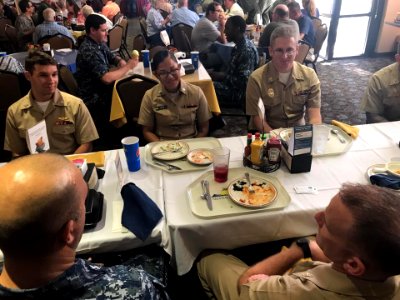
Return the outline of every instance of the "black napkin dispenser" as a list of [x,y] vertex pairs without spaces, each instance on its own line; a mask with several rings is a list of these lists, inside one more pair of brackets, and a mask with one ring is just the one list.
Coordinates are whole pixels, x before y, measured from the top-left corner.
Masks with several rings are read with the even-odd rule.
[[97,191],[93,189],[89,189],[85,202],[85,207],[86,211],[85,216],[85,229],[89,229],[95,227],[98,222],[102,219],[103,208],[104,196],[101,192],[97,192]]
[[186,62],[182,62],[181,64],[183,67],[185,71],[185,74],[191,74],[195,72],[195,68],[194,68],[193,64]]
[[281,157],[282,159],[285,163],[290,173],[295,173],[310,172],[312,163],[312,156],[310,153],[297,155],[293,156],[288,152],[286,143],[282,143]]

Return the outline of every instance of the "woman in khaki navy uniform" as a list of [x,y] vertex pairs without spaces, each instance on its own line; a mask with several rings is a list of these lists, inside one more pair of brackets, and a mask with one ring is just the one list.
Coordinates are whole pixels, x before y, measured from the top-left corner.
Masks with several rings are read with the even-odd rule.
[[143,134],[147,142],[159,141],[163,139],[168,140],[181,139],[207,136],[211,114],[207,101],[202,90],[198,87],[181,80],[180,75],[180,67],[174,55],[165,50],[157,53],[153,59],[152,67],[154,75],[159,79],[160,83],[145,93],[141,106],[138,123],[143,126]]
[[[315,71],[294,61],[298,51],[297,34],[290,26],[281,26],[273,31],[271,38],[271,44],[269,51],[272,58],[271,62],[253,72],[249,79],[246,91],[246,112],[251,118],[250,126],[255,128],[260,131],[268,132],[273,129],[282,127],[286,128],[305,124],[304,116],[306,111],[308,115],[308,120],[310,124],[321,124],[321,118],[320,110],[321,104],[321,98],[320,83]],[[260,112],[259,101],[261,98],[264,109]],[[259,115],[265,115],[263,120]]]

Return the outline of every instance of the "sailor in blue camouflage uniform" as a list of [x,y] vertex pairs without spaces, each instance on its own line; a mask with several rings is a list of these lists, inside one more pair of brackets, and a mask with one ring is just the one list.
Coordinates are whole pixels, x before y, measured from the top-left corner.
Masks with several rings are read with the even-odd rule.
[[85,221],[85,201],[88,189],[80,171],[62,155],[44,153],[36,155],[22,157],[0,168],[0,190],[0,204],[2,208],[0,212],[0,248],[4,255],[5,261],[0,277],[0,299],[169,299],[164,290],[164,284],[141,268],[143,260],[132,259],[125,264],[108,267],[103,267],[75,257],[76,248],[82,235]]
[[258,53],[256,48],[252,42],[245,38],[245,33],[246,25],[244,19],[239,16],[232,16],[226,21],[225,30],[226,37],[229,42],[234,42],[235,46],[232,51],[230,63],[226,72],[211,72],[210,74],[213,80],[219,103],[223,107],[229,107],[244,108],[245,104],[245,93],[248,79],[250,75],[258,66]]
[[78,95],[84,101],[90,112],[97,128],[100,138],[100,142],[107,144],[105,141],[112,133],[109,132],[109,122],[113,84],[116,80],[121,79],[128,71],[133,69],[138,63],[138,59],[134,58],[127,61],[111,52],[107,45],[108,27],[104,18],[95,14],[91,14],[86,19],[85,23],[86,35],[82,43],[79,48],[76,61],[77,71],[75,75],[78,85]]

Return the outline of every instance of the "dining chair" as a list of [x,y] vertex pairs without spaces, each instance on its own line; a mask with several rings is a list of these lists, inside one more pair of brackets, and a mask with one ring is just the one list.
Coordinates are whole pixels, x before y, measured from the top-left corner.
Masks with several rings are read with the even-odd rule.
[[172,31],[173,43],[176,48],[180,51],[187,52],[185,53],[190,53],[192,49],[190,39],[191,41],[191,34],[193,29],[191,26],[181,23],[178,24],[172,27]]
[[[7,111],[9,106],[21,98],[28,93],[30,86],[24,75],[25,74],[17,74],[12,72],[4,71],[0,70],[0,145],[4,145],[5,132]],[[8,152],[1,149],[0,152],[0,162],[9,161],[11,158],[11,153]]]
[[121,47],[123,52],[124,51],[127,55],[127,58],[130,58],[131,56],[128,50],[127,43],[128,25],[129,25],[128,21],[126,17],[121,17],[119,21],[119,25],[123,28],[123,34]]
[[306,57],[305,61],[304,59],[304,64],[307,65],[311,64],[316,73],[317,72],[316,67],[316,63],[318,59],[320,51],[328,33],[327,25],[325,24],[320,25],[315,33],[315,42],[313,50],[313,54],[310,58]]
[[58,88],[63,91],[73,95],[77,97],[78,86],[77,82],[74,77],[72,73],[68,67],[64,65],[58,65],[59,79]]
[[149,40],[147,32],[147,26],[146,19],[143,17],[139,17],[139,24],[141,29],[141,33],[142,33],[146,41],[146,43],[150,44],[149,43]]
[[123,30],[122,26],[118,25],[113,26],[108,32],[108,46],[111,52],[115,53],[119,53],[122,57],[125,57],[123,52],[121,49],[122,42],[123,38]]
[[46,43],[50,44],[51,49],[55,50],[67,48],[71,49],[74,47],[74,43],[72,39],[64,35],[60,34],[55,34],[57,35],[52,35],[43,37],[37,42],[41,45],[42,45]]
[[295,61],[299,62],[299,63],[303,64],[306,58],[310,48],[309,44],[305,43],[304,43],[300,41],[299,45],[299,49],[297,54],[295,58]]
[[6,42],[8,41],[7,36],[6,38],[5,31],[6,25],[12,26],[12,21],[9,19],[5,17],[0,17],[0,42],[2,45]]
[[12,53],[20,51],[19,50],[19,45],[17,32],[16,28],[10,25],[6,24],[5,27],[5,34],[8,40],[9,44],[8,43],[9,48]]
[[318,28],[322,25],[322,20],[316,17],[311,17],[312,23],[313,23],[314,33],[316,32]]
[[[139,53],[140,54],[141,51],[146,49],[146,44],[145,39],[142,34],[137,34],[133,39],[133,45],[132,49],[135,50],[137,50]],[[139,55],[139,59],[141,62],[142,60],[142,55]]]
[[123,18],[123,16],[121,12],[119,12],[113,17],[113,21],[112,19],[114,25],[120,24],[119,23],[121,18]]
[[120,80],[116,83],[116,89],[118,94],[120,98],[124,109],[127,122],[121,129],[123,131],[127,131],[128,135],[133,135],[138,136],[141,142],[144,142],[144,139],[140,137],[142,137],[142,131],[140,127],[137,122],[139,115],[142,99],[146,91],[158,84],[158,81],[154,80],[154,79],[137,74],[135,74],[124,79]]

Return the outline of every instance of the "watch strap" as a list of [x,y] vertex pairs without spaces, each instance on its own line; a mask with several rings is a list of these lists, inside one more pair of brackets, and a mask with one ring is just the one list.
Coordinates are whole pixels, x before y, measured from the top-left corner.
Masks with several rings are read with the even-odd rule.
[[296,244],[302,249],[303,253],[303,257],[306,258],[310,258],[312,257],[311,252],[309,245],[309,240],[306,238],[301,238],[297,240],[296,239]]

